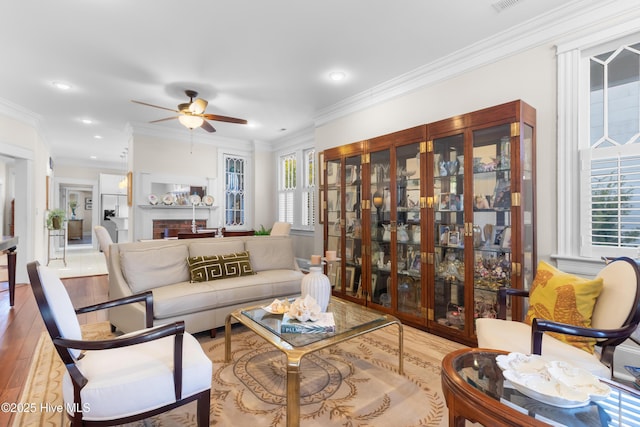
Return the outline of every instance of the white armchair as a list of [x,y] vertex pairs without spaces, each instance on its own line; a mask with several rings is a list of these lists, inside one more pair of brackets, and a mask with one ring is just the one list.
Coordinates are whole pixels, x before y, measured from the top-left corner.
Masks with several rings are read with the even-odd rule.
[[[38,262],[32,262],[27,265],[30,282],[43,319],[57,352],[67,369],[62,382],[62,394],[66,410],[72,426],[91,425],[112,425],[128,423],[153,416],[193,401],[197,401],[197,422],[200,427],[209,426],[210,396],[212,364],[195,338],[184,331],[184,323],[180,322],[152,328],[153,301],[151,292],[124,298],[75,310],[64,286],[53,270],[40,266]],[[147,310],[147,329],[106,340],[92,341],[83,340],[76,314],[114,307],[118,305],[143,302]]]
[[[602,278],[602,290],[596,300],[591,320],[591,328],[585,328],[538,318],[534,319],[531,326],[523,322],[484,318],[476,320],[476,327],[479,347],[529,354],[541,354],[555,360],[566,361],[604,378],[611,378],[613,370],[613,355],[616,347],[632,335],[640,322],[640,271],[637,261],[623,257],[612,260],[598,273],[597,278]],[[543,332],[553,332],[575,336],[596,338],[596,350],[593,354],[568,344]],[[529,296],[527,291],[512,289],[501,289],[499,295],[502,318],[506,312],[503,308],[508,294],[515,296]]]
[[98,241],[100,251],[104,253],[106,259],[108,262],[109,252],[109,247],[113,242],[111,237],[108,231],[104,226],[96,225],[94,229],[95,234]]

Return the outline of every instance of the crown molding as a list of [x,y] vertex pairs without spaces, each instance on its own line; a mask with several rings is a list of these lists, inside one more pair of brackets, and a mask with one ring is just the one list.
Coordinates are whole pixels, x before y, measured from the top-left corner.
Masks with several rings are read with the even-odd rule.
[[518,53],[553,41],[574,31],[587,28],[601,21],[631,14],[638,14],[637,0],[576,0],[562,7],[480,41],[423,66],[320,110],[314,119],[315,126],[319,127],[332,121],[416,90],[451,78]]
[[0,98],[0,114],[4,115],[22,122],[27,125],[32,127],[39,131],[42,125],[42,121],[41,116],[36,114],[29,110],[17,104],[11,102],[7,100]]

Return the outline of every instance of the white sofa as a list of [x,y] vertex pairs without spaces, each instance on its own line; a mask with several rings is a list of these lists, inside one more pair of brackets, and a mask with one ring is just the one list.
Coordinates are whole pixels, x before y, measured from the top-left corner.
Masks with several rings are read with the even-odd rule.
[[[150,290],[153,294],[154,314],[154,325],[183,320],[188,332],[193,333],[214,329],[223,326],[227,315],[240,307],[257,304],[268,304],[276,298],[292,297],[300,294],[300,287],[303,274],[299,269],[294,257],[292,240],[285,236],[250,236],[244,237],[206,238],[175,240],[159,240],[114,244],[110,246],[108,262],[109,276],[109,298],[114,299]],[[251,266],[256,274],[192,283],[187,262],[188,257],[229,254],[243,251],[249,252]],[[109,321],[117,330],[128,332],[144,328],[144,307],[139,303],[109,309]]]

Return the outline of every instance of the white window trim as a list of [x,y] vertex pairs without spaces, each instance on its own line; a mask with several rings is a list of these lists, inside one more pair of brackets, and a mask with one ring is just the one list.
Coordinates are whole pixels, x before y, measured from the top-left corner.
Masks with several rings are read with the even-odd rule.
[[[593,32],[586,36],[557,45],[557,109],[558,113],[557,134],[557,204],[558,208],[557,253],[551,256],[557,261],[558,267],[564,271],[594,276],[602,267],[602,261],[598,258],[580,256],[581,223],[585,205],[580,203],[580,177],[579,142],[587,136],[583,134],[586,127],[580,125],[587,120],[588,100],[580,95],[587,92],[589,82],[585,78],[582,65],[584,51],[603,44],[637,33],[640,26],[640,18],[635,18],[622,24],[614,25],[601,31]],[[627,255],[636,256],[635,252]]]

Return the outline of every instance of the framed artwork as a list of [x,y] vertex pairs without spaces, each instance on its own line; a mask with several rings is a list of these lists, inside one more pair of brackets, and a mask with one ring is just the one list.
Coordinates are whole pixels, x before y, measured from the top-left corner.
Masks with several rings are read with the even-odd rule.
[[419,190],[407,190],[406,203],[407,208],[419,208],[420,206],[420,197]]
[[439,196],[439,210],[443,210],[442,211],[451,209],[450,208],[451,200],[451,195],[448,193],[441,193]]
[[346,287],[345,291],[348,292],[353,292],[354,290],[355,267],[346,266],[345,271],[345,283]]
[[510,226],[506,226],[508,227],[505,227],[502,233],[502,239],[500,244],[501,248],[506,249],[510,249],[511,247],[511,231],[512,231]]
[[444,225],[440,225],[439,227],[440,239],[439,244],[445,246],[449,244],[449,236],[450,230],[449,226]]
[[49,204],[50,186],[50,177],[48,176],[46,176],[46,210],[49,210]]
[[510,209],[511,205],[510,181],[506,179],[502,178],[496,182],[496,186],[494,191],[493,202],[493,208],[497,210]]
[[132,195],[133,197],[132,190],[132,173],[130,170],[127,174],[127,203],[130,208],[132,205]]
[[421,257],[420,253],[416,253],[418,254],[415,254],[411,264],[410,266],[410,270],[420,271],[421,269]]
[[85,198],[84,203],[85,201],[85,210],[92,210],[92,198]]
[[448,245],[451,246],[459,246],[460,242],[460,232],[458,231],[449,231],[448,240]]
[[352,239],[346,239],[345,247],[345,251],[344,255],[347,262],[352,261],[354,256],[354,240]]

